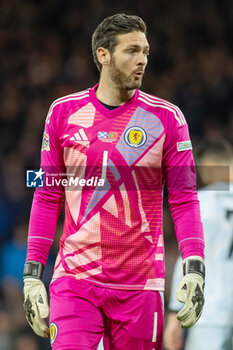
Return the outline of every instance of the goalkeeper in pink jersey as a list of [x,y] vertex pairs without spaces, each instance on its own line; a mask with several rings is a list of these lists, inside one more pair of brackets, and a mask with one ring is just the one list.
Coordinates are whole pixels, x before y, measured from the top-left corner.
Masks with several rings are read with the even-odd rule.
[[[100,82],[92,88],[60,98],[51,105],[46,120],[41,153],[41,171],[45,176],[44,186],[36,189],[32,206],[29,228],[27,257],[24,270],[24,307],[27,320],[35,332],[42,337],[48,336],[49,330],[45,320],[49,315],[51,347],[55,350],[96,349],[103,336],[104,349],[118,350],[162,350],[163,326],[163,307],[161,296],[165,286],[164,249],[162,218],[163,184],[168,188],[170,205],[178,243],[182,255],[184,275],[177,292],[177,299],[185,304],[177,316],[183,327],[191,327],[202,314],[205,270],[204,263],[204,238],[197,195],[192,149],[186,120],[178,107],[160,98],[144,93],[140,89],[148,58],[149,46],[146,35],[146,26],[141,17],[117,14],[102,20],[92,36],[92,47],[94,60],[100,73]],[[41,279],[65,197],[65,222],[50,288],[50,307],[49,309],[46,290]]]

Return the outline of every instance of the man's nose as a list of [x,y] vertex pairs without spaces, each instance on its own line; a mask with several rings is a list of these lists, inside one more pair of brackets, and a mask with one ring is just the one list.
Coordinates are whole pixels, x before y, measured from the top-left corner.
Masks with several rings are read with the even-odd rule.
[[142,51],[139,55],[137,64],[140,65],[141,65],[145,66],[147,63],[148,59],[146,55],[145,55]]

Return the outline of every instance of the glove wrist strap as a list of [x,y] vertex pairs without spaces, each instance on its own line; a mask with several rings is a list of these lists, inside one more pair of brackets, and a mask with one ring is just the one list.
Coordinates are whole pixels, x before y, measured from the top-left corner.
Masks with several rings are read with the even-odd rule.
[[24,266],[23,277],[24,279],[28,278],[32,278],[41,279],[43,274],[44,268],[44,267],[42,264],[42,263],[35,261],[27,261]]
[[205,266],[203,262],[199,260],[197,260],[187,259],[183,264],[183,275],[186,275],[188,273],[195,273],[201,275],[203,278],[204,280],[205,276]]

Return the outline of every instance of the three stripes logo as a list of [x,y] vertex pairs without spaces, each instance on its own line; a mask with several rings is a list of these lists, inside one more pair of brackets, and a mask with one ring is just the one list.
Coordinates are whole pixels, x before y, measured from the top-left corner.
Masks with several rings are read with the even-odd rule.
[[83,128],[82,128],[78,130],[79,131],[75,133],[70,139],[72,141],[88,141],[88,138]]

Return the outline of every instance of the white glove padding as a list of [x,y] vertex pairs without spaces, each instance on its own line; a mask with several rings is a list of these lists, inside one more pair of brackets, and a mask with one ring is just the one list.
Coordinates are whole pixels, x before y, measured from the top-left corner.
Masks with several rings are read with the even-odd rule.
[[[204,277],[200,274],[194,272],[196,271],[191,271],[193,272],[186,273],[182,279],[181,283],[179,284],[178,289],[176,295],[177,300],[185,304],[183,308],[179,312],[177,315],[177,319],[181,321],[181,328],[188,328],[194,325],[201,316],[204,303]],[[203,259],[199,258],[199,259],[195,256],[184,260],[186,261],[189,259],[199,260],[203,262]]]
[[24,307],[26,318],[28,322],[36,334],[42,337],[48,337],[49,332],[49,328],[44,320],[44,318],[48,317],[49,313],[49,308],[46,289],[43,283],[40,279],[34,278],[24,278]]

